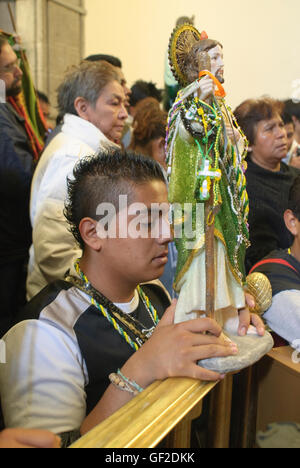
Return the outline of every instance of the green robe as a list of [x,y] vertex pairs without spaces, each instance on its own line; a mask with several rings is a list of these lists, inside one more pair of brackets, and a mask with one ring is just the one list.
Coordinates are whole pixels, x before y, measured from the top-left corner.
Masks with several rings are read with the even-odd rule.
[[[178,252],[178,258],[175,287],[178,291],[178,284],[188,269],[195,255],[205,248],[205,237],[204,202],[200,202],[198,195],[199,191],[199,179],[196,173],[203,162],[203,156],[199,149],[199,143],[205,153],[201,139],[197,139],[198,143],[186,130],[181,122],[173,142],[171,173],[169,184],[169,200],[173,207],[173,215],[175,242]],[[217,213],[215,217],[215,237],[219,239],[225,247],[228,264],[235,279],[242,286],[245,281],[245,271],[244,264],[245,252],[248,245],[248,228],[247,224],[248,202],[246,191],[246,182],[243,170],[243,159],[237,157],[236,149],[229,141],[226,148],[224,143],[227,139],[226,135],[220,138],[219,146],[221,178],[218,182],[218,194]],[[229,118],[222,106],[226,106],[223,100],[219,100],[218,104],[222,110],[223,118]],[[192,239],[189,232],[184,232],[185,228],[184,222],[188,224],[193,233]],[[208,147],[213,141],[213,136],[210,137]],[[223,136],[225,127],[223,121]],[[191,245],[195,246],[191,250]]]

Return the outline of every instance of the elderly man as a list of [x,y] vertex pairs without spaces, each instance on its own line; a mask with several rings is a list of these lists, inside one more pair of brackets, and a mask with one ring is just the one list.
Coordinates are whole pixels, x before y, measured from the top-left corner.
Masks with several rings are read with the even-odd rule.
[[67,189],[67,177],[72,174],[74,165],[81,157],[93,154],[101,148],[118,148],[117,143],[121,138],[127,116],[126,105],[126,98],[117,68],[106,62],[84,62],[78,66],[74,66],[67,74],[63,82],[58,89],[58,103],[59,111],[64,117],[62,130],[50,143],[42,155],[32,183],[30,213],[33,230],[33,243],[30,249],[30,257],[27,282],[27,295],[29,299],[37,293],[45,286],[52,281],[63,277],[72,262],[80,253],[69,230],[63,214],[63,210]]
[[0,34],[0,191],[1,197],[0,220],[0,270],[1,274],[0,293],[1,306],[0,321],[0,337],[4,334],[11,325],[18,308],[25,300],[25,271],[31,239],[31,229],[29,217],[29,195],[34,163],[33,153],[25,127],[24,119],[18,115],[8,101],[10,97],[14,97],[20,93],[22,84],[22,72],[19,66],[19,61],[14,51],[7,41],[6,37]]

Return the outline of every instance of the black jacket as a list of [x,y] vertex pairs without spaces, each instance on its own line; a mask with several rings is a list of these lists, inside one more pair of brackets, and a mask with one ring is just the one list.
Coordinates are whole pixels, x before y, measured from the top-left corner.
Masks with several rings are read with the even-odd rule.
[[281,162],[281,167],[279,172],[274,172],[265,169],[254,163],[248,158],[248,168],[246,172],[247,187],[247,191],[249,199],[249,230],[251,246],[247,249],[246,256],[246,270],[249,271],[253,265],[274,250],[288,248],[292,242],[292,238],[284,223],[283,214],[287,207],[289,192],[294,180],[296,176],[300,174],[299,170]]
[[24,120],[18,115],[10,105],[1,103],[0,106],[0,265],[24,258],[26,258],[31,242],[31,227],[29,217],[30,186],[34,167],[33,157],[24,124]]

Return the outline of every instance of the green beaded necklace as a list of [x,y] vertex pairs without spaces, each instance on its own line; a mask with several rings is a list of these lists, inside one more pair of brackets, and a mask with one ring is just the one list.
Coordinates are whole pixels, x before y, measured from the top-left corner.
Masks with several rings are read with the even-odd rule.
[[[66,280],[72,282],[75,286],[89,295],[91,304],[96,307],[114,328],[125,340],[132,348],[136,351],[147,341],[152,334],[159,321],[158,313],[140,286],[137,287],[138,294],[144,305],[153,323],[153,327],[148,329],[140,322],[130,315],[125,313],[93,287],[86,276],[81,270],[79,264],[79,259],[73,264],[76,271],[80,278],[76,278],[70,275],[66,276]],[[130,335],[134,337],[133,339]]]

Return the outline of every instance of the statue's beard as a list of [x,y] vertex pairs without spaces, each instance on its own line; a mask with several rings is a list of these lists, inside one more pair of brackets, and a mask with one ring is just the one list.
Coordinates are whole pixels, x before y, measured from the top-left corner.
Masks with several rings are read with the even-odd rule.
[[226,81],[225,80],[222,74],[219,74],[219,72],[217,72],[216,75],[215,75],[219,82],[222,84]]

